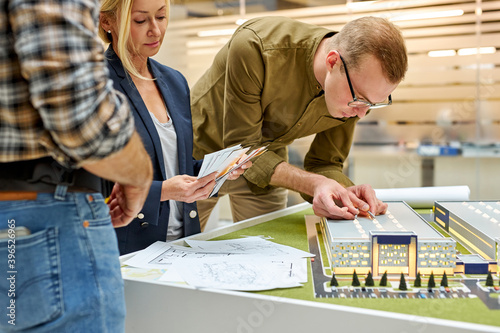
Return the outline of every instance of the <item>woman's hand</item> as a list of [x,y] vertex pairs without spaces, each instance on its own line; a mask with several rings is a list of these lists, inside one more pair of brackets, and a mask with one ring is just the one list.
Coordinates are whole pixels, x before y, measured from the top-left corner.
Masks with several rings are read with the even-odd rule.
[[167,180],[163,181],[162,188],[161,201],[172,200],[190,203],[208,198],[215,185],[215,182],[216,172],[199,179],[196,177],[185,175],[181,175],[175,176]]

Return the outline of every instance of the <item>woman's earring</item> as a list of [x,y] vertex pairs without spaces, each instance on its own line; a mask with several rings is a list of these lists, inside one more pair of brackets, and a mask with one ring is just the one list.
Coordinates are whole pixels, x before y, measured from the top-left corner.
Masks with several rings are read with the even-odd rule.
[[110,34],[111,34],[111,30],[108,30],[107,33]]

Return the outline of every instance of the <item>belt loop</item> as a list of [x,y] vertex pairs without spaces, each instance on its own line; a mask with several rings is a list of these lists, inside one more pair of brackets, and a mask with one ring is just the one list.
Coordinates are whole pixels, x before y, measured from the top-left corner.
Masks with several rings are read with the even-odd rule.
[[61,185],[57,185],[55,191],[54,198],[57,200],[65,200],[66,195],[68,187],[69,186]]

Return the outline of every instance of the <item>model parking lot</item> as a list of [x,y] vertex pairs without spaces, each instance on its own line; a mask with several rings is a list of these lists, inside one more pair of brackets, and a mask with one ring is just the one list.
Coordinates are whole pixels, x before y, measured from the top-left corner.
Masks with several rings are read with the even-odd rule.
[[412,291],[408,292],[389,290],[386,288],[374,288],[356,287],[356,288],[344,286],[345,287],[331,287],[332,291],[323,293],[318,297],[335,298],[388,298],[427,299],[462,298],[477,297],[477,296],[468,292],[464,292],[463,290],[459,289],[455,291],[445,292],[447,291],[434,290],[430,292],[426,289],[421,289],[417,291]]

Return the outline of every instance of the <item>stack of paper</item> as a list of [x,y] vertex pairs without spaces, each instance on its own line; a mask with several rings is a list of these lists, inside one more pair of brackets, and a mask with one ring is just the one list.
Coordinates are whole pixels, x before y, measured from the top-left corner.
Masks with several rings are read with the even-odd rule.
[[124,263],[127,265],[145,269],[162,269],[167,271],[159,280],[169,282],[185,282],[193,286],[211,288],[237,290],[263,290],[281,288],[298,287],[307,281],[307,258],[315,255],[291,247],[279,244],[257,237],[246,238],[221,241],[205,241],[185,240],[191,247],[172,246],[164,242],[157,242]]
[[237,169],[252,158],[260,155],[266,151],[267,147],[261,147],[256,149],[251,152],[243,159],[242,158],[250,148],[244,148],[240,145],[231,147],[221,150],[204,156],[204,160],[199,173],[198,178],[204,177],[214,172],[217,172],[216,180],[216,184],[210,195],[210,198],[217,193],[222,185],[227,179],[232,171]]

